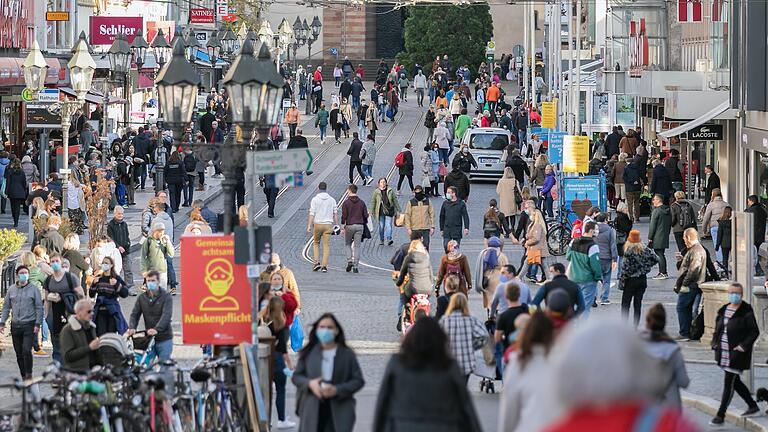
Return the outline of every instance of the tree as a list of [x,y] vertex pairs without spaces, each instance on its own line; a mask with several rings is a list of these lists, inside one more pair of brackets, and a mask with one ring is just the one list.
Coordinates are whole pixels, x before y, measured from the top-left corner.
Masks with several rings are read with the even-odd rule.
[[414,6],[408,8],[408,17],[405,23],[405,50],[397,56],[409,70],[413,70],[413,65],[418,62],[422,67],[425,74],[430,74],[435,56],[447,54],[454,69],[467,63],[474,77],[479,66],[485,59],[485,46],[494,33],[489,5],[477,3],[470,6],[437,5],[433,6]]

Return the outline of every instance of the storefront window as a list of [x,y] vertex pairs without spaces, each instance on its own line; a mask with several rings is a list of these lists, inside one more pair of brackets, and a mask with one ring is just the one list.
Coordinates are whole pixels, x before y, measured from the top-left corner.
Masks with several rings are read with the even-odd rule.
[[592,123],[597,124],[610,124],[609,109],[609,102],[608,94],[597,94],[593,95],[592,114]]
[[711,40],[712,44],[713,66],[716,69],[729,69],[730,65],[729,60],[729,34],[728,23],[720,22],[712,22],[712,36]]
[[616,122],[617,124],[634,126],[636,122],[635,99],[633,95],[616,95]]

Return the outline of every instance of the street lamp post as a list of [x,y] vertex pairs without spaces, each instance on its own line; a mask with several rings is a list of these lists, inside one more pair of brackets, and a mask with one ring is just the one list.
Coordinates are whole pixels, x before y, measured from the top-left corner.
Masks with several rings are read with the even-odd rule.
[[[44,88],[48,69],[49,68],[43,56],[38,43],[34,39],[29,53],[22,66],[25,83],[26,87],[35,93]],[[41,178],[46,178],[48,173],[48,137],[48,132],[44,129],[41,135],[40,144],[40,168]]]
[[126,40],[122,34],[118,34],[115,39],[107,54],[110,64],[110,71],[113,76],[117,75],[122,79],[123,87],[123,92],[126,103],[124,106],[124,122],[126,129],[130,129],[130,120],[129,116],[130,102],[128,73],[130,66],[131,54],[130,47]]
[[[162,29],[158,29],[158,32],[152,41],[150,46],[158,66],[158,71],[162,69],[170,56],[171,47],[166,38]],[[162,108],[158,97],[158,121],[162,121]]]
[[307,41],[308,43],[308,60],[311,59],[311,47],[314,42],[318,39],[322,28],[322,24],[318,16],[314,16],[313,20],[310,26],[306,27],[306,20],[304,20],[304,26],[307,31],[308,36],[311,29],[311,38],[308,37]]
[[71,123],[71,117],[83,104],[85,96],[91,87],[93,77],[96,67],[95,63],[89,52],[89,47],[86,40],[85,34],[82,32],[80,37],[76,43],[73,51],[73,55],[68,63],[68,67],[70,74],[70,80],[76,95],[76,101],[65,101],[58,104],[60,109],[63,141],[63,165],[59,172],[62,174],[62,210],[68,213],[67,202],[67,189],[70,171],[68,166],[69,152],[69,130]]
[[307,42],[307,33],[304,29],[301,19],[297,17],[293,25],[293,29],[295,36],[293,47],[294,55],[294,63],[296,63],[298,58],[298,53],[297,51],[299,47],[305,45]]

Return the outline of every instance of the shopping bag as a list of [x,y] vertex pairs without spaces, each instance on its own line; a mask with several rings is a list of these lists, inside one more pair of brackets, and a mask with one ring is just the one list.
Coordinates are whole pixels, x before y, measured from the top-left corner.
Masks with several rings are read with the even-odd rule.
[[295,315],[294,320],[290,328],[290,341],[291,347],[294,352],[299,352],[303,346],[304,338],[304,331],[301,322],[300,315]]

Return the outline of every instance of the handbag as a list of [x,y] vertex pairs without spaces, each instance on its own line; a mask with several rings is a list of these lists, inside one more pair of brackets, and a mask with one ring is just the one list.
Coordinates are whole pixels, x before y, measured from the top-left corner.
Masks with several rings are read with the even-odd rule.
[[290,328],[290,341],[291,347],[294,352],[299,352],[303,346],[304,338],[304,331],[301,322],[300,315],[295,315],[294,320]]
[[541,264],[541,259],[542,257],[541,250],[537,249],[528,249],[527,254],[527,262],[529,265],[532,264]]
[[443,177],[447,176],[448,172],[446,165],[442,162],[440,162],[439,165],[438,169],[438,173],[439,177]]
[[523,202],[523,199],[521,194],[517,186],[515,186],[514,191],[514,197],[516,205],[520,206],[519,205]]
[[431,188],[431,182],[429,177],[425,175],[422,178],[422,187],[426,189]]
[[259,319],[259,324],[257,328],[257,335],[259,339],[263,339],[269,338],[273,336],[271,331],[267,323],[265,323],[263,319]]
[[395,218],[394,223],[394,224],[396,227],[400,227],[404,226],[405,220],[405,214],[403,213],[398,213]]

